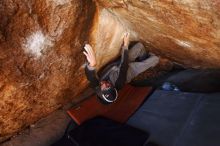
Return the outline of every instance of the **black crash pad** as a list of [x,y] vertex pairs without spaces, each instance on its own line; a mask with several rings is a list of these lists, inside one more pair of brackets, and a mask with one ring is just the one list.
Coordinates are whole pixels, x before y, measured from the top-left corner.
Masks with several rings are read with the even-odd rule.
[[220,93],[203,94],[199,93],[190,93],[182,92],[168,91],[156,90],[144,104],[140,108],[128,121],[128,124],[146,131],[151,134],[150,140],[153,141],[161,146],[220,146]]

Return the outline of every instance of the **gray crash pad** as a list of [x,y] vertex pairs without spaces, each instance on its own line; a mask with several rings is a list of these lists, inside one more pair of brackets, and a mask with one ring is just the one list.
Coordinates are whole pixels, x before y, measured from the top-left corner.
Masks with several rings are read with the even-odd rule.
[[140,108],[128,121],[127,123],[135,127],[146,131],[150,133],[150,140],[156,143],[161,146],[220,146],[220,93],[203,94],[197,93],[190,93],[182,92],[168,91],[156,90],[144,104]]

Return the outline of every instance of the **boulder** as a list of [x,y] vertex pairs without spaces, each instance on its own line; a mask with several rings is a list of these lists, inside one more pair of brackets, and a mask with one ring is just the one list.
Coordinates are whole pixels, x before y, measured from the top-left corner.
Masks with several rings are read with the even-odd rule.
[[166,58],[187,68],[220,68],[220,11],[220,2],[217,0],[186,0],[182,1],[170,0],[61,0],[1,0],[0,5],[0,115],[0,137],[10,136],[52,112],[66,103],[70,101],[77,103],[79,99],[75,98],[89,86],[84,73],[84,68],[85,58],[82,53],[84,44],[89,43],[94,47],[98,61],[97,70],[120,55],[120,48],[124,32],[130,32],[131,36],[131,41],[141,41],[145,44],[146,48],[158,55]]
[[0,3],[0,32],[1,36],[0,45],[0,128],[0,137],[11,135],[52,112],[70,100],[77,100],[74,97],[83,91],[87,86],[87,81],[84,74],[83,65],[85,61],[82,51],[82,47],[88,38],[90,29],[92,25],[94,15],[96,10],[95,3],[91,1],[71,0],[39,0],[35,1],[11,0],[2,0]]

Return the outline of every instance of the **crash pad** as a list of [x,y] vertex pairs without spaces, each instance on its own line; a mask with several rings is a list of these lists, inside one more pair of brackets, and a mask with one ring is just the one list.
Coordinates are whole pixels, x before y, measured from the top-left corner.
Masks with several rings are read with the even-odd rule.
[[102,116],[115,121],[122,123],[126,122],[129,117],[134,113],[143,102],[147,96],[151,93],[152,89],[151,87],[135,87],[128,84],[127,84],[119,91],[119,95],[117,100],[113,103],[106,105],[101,103],[97,97],[98,96],[94,95],[76,106],[71,108],[67,112],[70,116],[76,123],[80,125],[81,124],[85,121],[89,119],[93,118],[97,116]]
[[219,140],[220,130],[220,92],[205,94],[199,93],[181,92],[171,91],[155,90],[154,92],[148,99],[127,122],[130,125],[145,131],[149,132],[150,136],[150,140],[156,143],[161,146],[220,146],[220,138]]

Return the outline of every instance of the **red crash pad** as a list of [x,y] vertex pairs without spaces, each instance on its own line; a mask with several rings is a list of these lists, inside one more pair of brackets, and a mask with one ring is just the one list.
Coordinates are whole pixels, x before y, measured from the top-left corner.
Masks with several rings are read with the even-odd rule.
[[96,95],[93,96],[84,101],[75,107],[71,108],[67,112],[76,123],[80,125],[81,124],[85,121],[94,117],[98,116],[102,116],[122,123],[126,122],[130,116],[134,113],[144,100],[150,93],[153,89],[150,87],[135,87],[127,84],[124,88],[119,91],[119,95],[118,99],[114,103],[107,105],[102,104],[97,98]]

